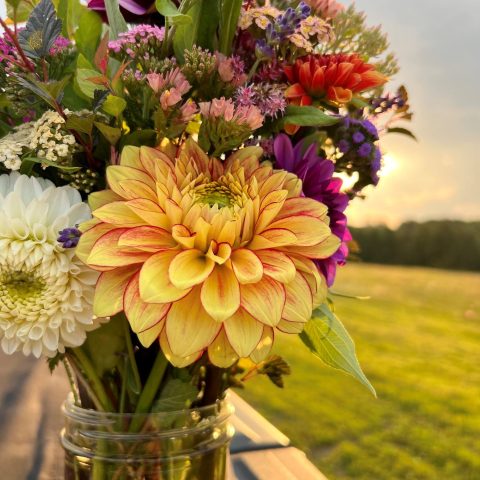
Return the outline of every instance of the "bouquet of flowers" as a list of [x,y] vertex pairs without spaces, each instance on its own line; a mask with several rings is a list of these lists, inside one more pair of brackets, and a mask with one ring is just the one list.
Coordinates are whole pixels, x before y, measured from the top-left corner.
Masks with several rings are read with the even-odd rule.
[[[70,379],[74,399],[66,410],[85,411],[124,415],[130,434],[168,428],[164,422],[148,423],[145,416],[168,412],[195,411],[221,404],[229,387],[241,387],[254,376],[264,374],[280,387],[289,368],[285,360],[271,352],[277,335],[299,335],[305,346],[327,364],[351,374],[375,392],[358,365],[353,342],[333,310],[333,284],[337,267],[346,263],[350,238],[345,211],[350,201],[362,196],[365,187],[378,184],[382,165],[379,135],[390,132],[411,134],[392,122],[411,119],[405,87],[393,95],[384,92],[387,81],[399,70],[380,27],[368,28],[364,15],[333,0],[280,1],[230,0],[159,0],[152,2],[90,0],[88,8],[77,1],[42,0],[33,8],[30,2],[8,0],[10,18],[0,20],[4,31],[0,41],[0,339],[4,352],[47,357],[51,369],[63,362]],[[148,477],[144,464],[110,473],[96,459],[91,478],[223,478],[224,473],[203,462],[197,471],[193,461],[182,464],[182,477],[164,476],[164,466]],[[99,440],[95,448],[105,456],[114,448]],[[188,418],[197,426],[211,417],[201,414]]]

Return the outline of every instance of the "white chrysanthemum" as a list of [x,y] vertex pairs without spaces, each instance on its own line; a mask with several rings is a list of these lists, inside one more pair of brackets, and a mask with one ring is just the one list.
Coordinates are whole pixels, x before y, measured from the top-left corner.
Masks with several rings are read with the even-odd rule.
[[2,349],[9,354],[21,350],[26,354],[54,356],[57,351],[63,352],[66,347],[80,346],[86,338],[86,332],[99,326],[99,320],[93,317],[92,308],[95,286],[98,274],[84,265],[75,255],[74,249],[65,249],[57,241],[59,231],[91,218],[89,207],[82,201],[78,192],[70,187],[56,187],[48,180],[30,177],[13,172],[8,175],[0,175],[0,335]]

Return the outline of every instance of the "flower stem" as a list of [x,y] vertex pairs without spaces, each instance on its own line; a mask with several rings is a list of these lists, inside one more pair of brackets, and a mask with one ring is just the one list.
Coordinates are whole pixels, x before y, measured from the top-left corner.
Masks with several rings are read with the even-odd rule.
[[[134,414],[144,414],[149,412],[150,410],[158,390],[161,384],[168,365],[168,362],[161,349],[158,354],[141,394]],[[138,431],[141,426],[142,419],[135,417],[131,423],[129,431],[132,432]]]
[[66,357],[64,357],[62,361],[63,364],[66,372],[74,399],[75,404],[79,406],[80,404],[79,393],[78,395],[77,387],[75,383],[74,376],[72,369]]
[[113,412],[114,410],[113,406],[104,388],[100,379],[97,374],[93,365],[87,355],[83,351],[80,346],[79,348],[72,349],[72,352],[85,374],[104,411]]

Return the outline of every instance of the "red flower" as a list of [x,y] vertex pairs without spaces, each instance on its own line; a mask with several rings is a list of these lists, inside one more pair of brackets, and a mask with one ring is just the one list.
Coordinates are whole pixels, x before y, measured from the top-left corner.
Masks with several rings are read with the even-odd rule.
[[356,54],[349,55],[340,54],[336,55],[310,55],[297,59],[294,65],[283,67],[291,85],[286,92],[286,96],[291,104],[300,105],[311,105],[314,99],[318,100],[325,99],[338,104],[342,104],[350,102],[354,94],[382,85],[388,80],[386,76],[375,70],[374,66],[363,62]]

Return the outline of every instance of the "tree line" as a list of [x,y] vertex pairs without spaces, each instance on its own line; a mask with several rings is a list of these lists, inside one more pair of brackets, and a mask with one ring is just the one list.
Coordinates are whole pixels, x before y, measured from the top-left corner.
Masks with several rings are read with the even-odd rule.
[[462,270],[480,271],[480,221],[470,222],[444,220],[440,221],[430,221],[422,223],[412,222],[403,223],[398,229],[393,230],[385,226],[377,226],[351,229],[354,240],[358,246],[358,252],[354,246],[353,250],[355,255],[365,262],[402,265],[421,266],[449,269]]

